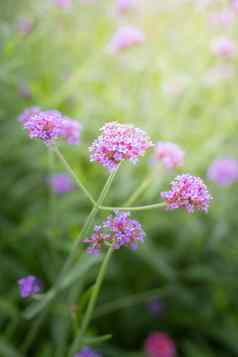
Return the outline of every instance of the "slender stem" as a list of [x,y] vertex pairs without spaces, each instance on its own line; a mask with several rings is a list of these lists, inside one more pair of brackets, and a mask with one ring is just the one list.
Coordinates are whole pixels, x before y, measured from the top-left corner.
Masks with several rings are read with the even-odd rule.
[[126,202],[125,205],[125,206],[129,206],[135,202],[140,195],[144,192],[151,182],[152,178],[151,174],[150,174],[145,177],[141,184],[129,198]]
[[159,202],[161,203],[157,203],[149,205],[142,206],[128,207],[119,207],[101,206],[100,204],[99,209],[109,211],[115,210],[124,211],[139,211],[155,209],[167,206],[165,202]]
[[66,169],[71,175],[74,179],[77,184],[81,189],[93,205],[96,205],[96,202],[90,193],[87,189],[83,184],[79,178],[66,160],[61,152],[57,146],[54,146],[53,148],[55,152],[58,157],[62,162],[64,165]]
[[79,333],[76,337],[71,346],[69,354],[69,357],[73,355],[77,348],[88,327],[92,317],[93,313],[97,300],[106,272],[109,262],[113,252],[113,250],[112,245],[108,250],[101,265],[95,284],[93,288],[92,292],[87,308],[86,313],[84,314]]
[[79,254],[78,247],[80,243],[82,238],[89,228],[91,223],[94,219],[98,211],[100,206],[103,202],[104,201],[118,170],[118,169],[112,173],[109,177],[95,205],[91,211],[85,222],[81,231],[79,235],[76,239],[72,249],[71,253],[65,263],[61,273],[60,276],[64,277],[64,276],[68,269],[71,265],[75,257],[75,256]]
[[68,271],[74,261],[75,257],[79,255],[81,251],[78,247],[80,243],[82,238],[89,228],[91,223],[95,217],[99,209],[99,206],[103,203],[115,177],[119,169],[119,166],[109,177],[106,182],[98,199],[95,206],[92,209],[83,226],[81,231],[79,235],[76,239],[74,243],[70,254],[66,260],[60,273],[54,285],[49,291],[39,302],[29,313],[26,313],[27,318],[33,318],[37,314],[51,302],[55,297],[57,292],[61,289],[62,281],[65,277],[65,275]]

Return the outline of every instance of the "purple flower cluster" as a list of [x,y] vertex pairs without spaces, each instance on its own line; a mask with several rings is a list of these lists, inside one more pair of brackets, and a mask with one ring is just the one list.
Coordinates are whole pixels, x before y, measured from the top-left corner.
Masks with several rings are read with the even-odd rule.
[[229,38],[225,37],[222,37],[215,39],[212,44],[212,51],[218,56],[225,58],[230,58],[234,57],[235,54],[237,49],[235,44],[234,41]]
[[131,161],[135,163],[139,156],[143,156],[144,152],[153,145],[150,139],[146,133],[140,129],[134,127],[130,125],[120,124],[116,122],[112,122],[106,124],[101,130],[102,133],[97,140],[94,141],[90,148],[90,157],[91,161],[95,161],[106,167],[110,172],[117,168],[118,164],[123,160],[127,160]]
[[189,213],[191,213],[196,210],[201,210],[207,212],[210,200],[211,200],[211,196],[210,196],[206,186],[203,182],[200,177],[193,176],[186,174],[178,176],[174,179],[171,185],[171,190],[168,192],[162,192],[161,195],[167,205],[169,209],[185,208]]
[[20,288],[20,294],[22,298],[26,298],[36,294],[40,293],[42,289],[42,285],[40,280],[36,277],[32,275],[28,275],[30,276],[27,276],[18,280],[18,284]]
[[72,120],[68,118],[65,117],[62,119],[63,135],[67,143],[73,145],[79,144],[80,141],[81,125],[79,122]]
[[63,9],[65,9],[71,7],[72,3],[72,0],[55,0],[55,4],[59,7]]
[[109,48],[112,53],[116,53],[122,50],[124,50],[143,43],[145,39],[143,32],[131,26],[126,26],[119,28],[119,29],[114,35],[112,39],[109,44]]
[[101,355],[100,355],[95,351],[92,349],[88,347],[86,347],[82,350],[80,351],[82,352],[76,353],[74,357],[101,357]]
[[238,160],[232,159],[227,159],[229,158],[225,159],[215,160],[209,168],[207,174],[208,178],[216,183],[221,186],[228,186],[232,184],[233,182],[238,181]]
[[30,138],[38,138],[48,145],[53,143],[55,139],[59,138],[61,137],[65,139],[68,144],[78,144],[80,140],[81,125],[77,122],[63,116],[59,111],[55,110],[43,111],[38,107],[33,107],[25,110],[17,119],[22,123],[23,128],[26,129]]
[[183,165],[184,161],[184,153],[182,149],[177,145],[173,143],[167,142],[158,142],[156,146],[155,147],[155,158],[160,161],[161,160],[166,168],[170,169],[173,168]]
[[50,184],[53,191],[58,194],[63,194],[69,192],[70,192],[73,190],[74,186],[73,182],[70,176],[64,173],[59,173],[52,176],[51,176],[50,180]]
[[139,222],[135,220],[129,218],[129,213],[125,212],[114,212],[114,214],[109,216],[102,224],[101,226],[95,226],[94,232],[90,239],[86,239],[84,242],[89,244],[87,251],[90,254],[99,255],[102,245],[106,242],[112,244],[112,248],[115,250],[121,249],[120,248],[125,245],[129,247],[133,250],[136,250],[138,242],[143,242],[144,240],[145,234]]
[[128,12],[136,6],[136,0],[117,0],[117,8],[119,13],[124,14]]

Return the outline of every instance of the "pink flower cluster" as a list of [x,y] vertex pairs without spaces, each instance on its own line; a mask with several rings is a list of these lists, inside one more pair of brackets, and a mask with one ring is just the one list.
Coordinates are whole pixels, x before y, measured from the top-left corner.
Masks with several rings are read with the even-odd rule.
[[215,39],[212,44],[212,51],[218,56],[225,58],[231,58],[235,56],[237,49],[236,45],[232,39],[225,37],[222,37]]
[[177,166],[182,166],[184,162],[184,153],[182,149],[177,145],[175,143],[165,142],[158,142],[156,146],[155,147],[155,158],[163,163],[165,167],[169,169],[179,167]]
[[84,242],[89,244],[87,251],[90,254],[99,255],[102,245],[106,242],[112,244],[112,248],[115,250],[121,249],[120,248],[125,245],[129,247],[133,250],[137,249],[138,242],[143,242],[144,240],[145,234],[139,222],[136,221],[129,218],[129,213],[125,212],[114,212],[114,214],[109,216],[102,224],[101,226],[95,226],[93,234],[90,239],[86,239]]
[[64,9],[69,8],[72,6],[72,0],[55,0],[55,4],[59,7]]
[[109,49],[112,53],[116,53],[122,50],[128,49],[136,45],[142,44],[144,41],[144,36],[143,32],[131,26],[124,26],[119,29],[114,35],[112,39],[109,44]]
[[124,14],[128,12],[132,9],[135,8],[136,4],[136,0],[117,0],[117,8],[119,13]]
[[228,186],[237,181],[238,181],[238,160],[232,159],[227,159],[229,158],[225,159],[215,160],[209,168],[207,174],[209,179],[221,186]]
[[157,331],[148,336],[145,342],[145,352],[147,357],[175,357],[176,353],[176,346],[173,340],[167,334],[162,332]]
[[24,129],[26,129],[30,138],[38,138],[48,145],[53,143],[55,139],[62,137],[70,144],[79,144],[80,138],[81,125],[77,122],[63,116],[60,112],[55,110],[43,111],[38,107],[33,107],[25,110],[18,118],[22,125]]
[[210,200],[211,200],[211,196],[210,196],[206,186],[203,182],[200,177],[193,176],[186,174],[180,175],[175,178],[171,185],[171,190],[168,192],[162,192],[161,195],[169,209],[185,208],[190,214],[196,210],[201,210],[207,212]]
[[127,160],[131,161],[135,163],[139,157],[144,155],[145,151],[153,145],[150,139],[146,133],[142,130],[129,125],[122,124],[115,122],[105,124],[101,130],[102,134],[93,143],[89,149],[90,151],[90,157],[91,161],[95,161],[106,167],[110,172],[117,168],[118,164],[123,160]]
[[209,17],[209,22],[210,24],[218,26],[221,25],[226,27],[232,24],[234,20],[234,12],[229,8],[225,8],[225,9],[219,12],[211,14]]

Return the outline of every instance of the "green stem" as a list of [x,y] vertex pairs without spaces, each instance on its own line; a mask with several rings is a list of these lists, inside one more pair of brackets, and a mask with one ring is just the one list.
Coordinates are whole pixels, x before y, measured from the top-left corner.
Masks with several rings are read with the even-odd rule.
[[57,146],[54,146],[53,149],[58,157],[62,162],[66,169],[74,179],[77,184],[87,197],[93,205],[96,205],[96,202],[90,193],[83,184],[79,178],[69,164],[65,159],[64,157]]
[[129,198],[126,202],[125,205],[125,206],[129,206],[135,202],[140,195],[144,192],[151,182],[152,178],[151,174],[150,174],[145,177],[141,184]]
[[100,204],[99,209],[109,211],[115,210],[124,211],[139,211],[155,209],[165,207],[166,205],[166,203],[164,202],[159,202],[161,203],[157,203],[149,205],[142,206],[128,207],[119,207],[101,206]]
[[28,311],[27,310],[25,314],[26,318],[31,319],[50,303],[55,297],[57,293],[61,288],[62,282],[65,277],[74,260],[76,256],[78,256],[81,251],[78,247],[80,243],[82,238],[89,228],[91,223],[95,217],[99,209],[99,206],[103,203],[115,177],[118,171],[119,166],[108,178],[96,203],[86,220],[81,231],[79,235],[76,239],[73,245],[71,252],[64,265],[55,284],[41,300],[34,307],[30,307]]
[[112,245],[108,250],[101,265],[95,284],[93,288],[92,292],[87,308],[86,313],[84,314],[79,333],[76,337],[71,346],[69,354],[69,357],[72,356],[80,344],[82,338],[87,330],[87,329],[92,318],[93,313],[97,300],[106,272],[109,262],[113,252],[113,250]]

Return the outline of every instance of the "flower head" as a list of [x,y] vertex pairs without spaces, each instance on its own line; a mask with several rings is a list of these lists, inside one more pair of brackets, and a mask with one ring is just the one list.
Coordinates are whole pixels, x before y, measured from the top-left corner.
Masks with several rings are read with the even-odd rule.
[[86,347],[82,350],[80,351],[82,352],[76,353],[74,357],[101,357],[101,355],[100,355],[95,351],[92,349],[88,347]]
[[176,353],[176,347],[174,341],[167,334],[162,332],[157,331],[148,336],[145,342],[145,352],[147,357],[175,357]]
[[110,172],[117,168],[118,164],[123,160],[127,160],[131,161],[135,163],[137,161],[138,157],[143,156],[146,150],[152,146],[152,142],[145,132],[141,130],[130,125],[120,124],[116,122],[108,123],[101,129],[101,134],[98,139],[94,141],[90,148],[90,157],[91,161],[95,161],[106,167]]
[[50,179],[50,184],[53,191],[58,194],[63,194],[69,192],[70,192],[73,190],[74,186],[73,182],[70,176],[64,173],[57,173],[59,174],[52,175]]
[[184,153],[182,149],[177,145],[173,143],[167,142],[158,142],[156,146],[155,147],[155,158],[160,161],[161,160],[165,167],[169,169],[178,167],[179,166],[183,165],[184,159]]
[[138,242],[143,242],[144,240],[145,234],[139,222],[135,220],[129,218],[129,213],[125,212],[115,212],[107,218],[102,224],[101,226],[96,226],[93,234],[91,238],[84,241],[85,243],[89,243],[88,253],[92,254],[99,255],[102,245],[106,242],[111,244],[113,249],[116,250],[120,249],[124,244],[133,250],[137,249]]
[[234,13],[231,9],[227,8],[225,8],[225,9],[219,12],[211,14],[209,17],[209,23],[213,25],[221,25],[226,27],[232,24],[234,20]]
[[136,6],[136,0],[117,0],[117,8],[119,13],[124,14],[126,13],[132,9]]
[[227,186],[232,184],[233,182],[238,181],[238,160],[232,159],[227,159],[229,158],[225,159],[215,160],[211,165],[208,170],[208,178],[216,183],[221,186]]
[[32,138],[38,138],[47,144],[52,144],[56,138],[58,138],[63,135],[62,120],[61,114],[57,111],[50,110],[52,111],[42,111],[39,113],[31,116],[28,120],[23,123],[23,127],[28,131],[28,135]]
[[41,108],[36,106],[35,107],[31,107],[24,110],[23,113],[21,113],[18,117],[18,121],[22,123],[23,124],[27,122],[29,120],[35,115],[40,113],[41,112]]
[[72,0],[55,0],[55,4],[59,7],[65,9],[71,7],[72,3]]
[[212,46],[212,50],[214,53],[215,54],[221,57],[228,58],[234,57],[235,54],[237,49],[235,44],[234,41],[229,38],[224,37],[220,37],[213,41]]
[[216,84],[220,82],[227,81],[231,80],[235,75],[235,68],[230,64],[221,64],[217,65],[208,70],[204,77],[204,82],[209,86],[215,85]]
[[124,26],[119,29],[114,35],[110,43],[109,44],[109,49],[110,49],[112,53],[116,53],[122,50],[123,50],[127,49],[136,45],[142,44],[145,40],[143,32],[133,27],[129,26]]
[[210,200],[211,200],[211,196],[210,196],[206,186],[203,182],[200,177],[193,176],[186,174],[178,176],[174,179],[171,185],[171,190],[168,192],[162,192],[161,195],[169,209],[185,208],[190,214],[196,210],[201,210],[207,212]]
[[147,305],[148,310],[152,317],[154,317],[158,316],[163,308],[163,303],[162,305],[161,301],[159,297],[155,298],[153,298]]
[[18,30],[21,34],[25,36],[30,34],[32,32],[33,28],[33,24],[32,20],[25,17],[20,19],[19,18],[18,26]]
[[68,144],[74,145],[79,144],[80,140],[80,137],[81,127],[80,123],[74,120],[64,117],[62,120],[63,134],[63,136]]
[[42,285],[40,280],[36,277],[32,275],[28,275],[30,276],[27,276],[18,280],[18,284],[20,288],[20,294],[22,298],[26,298],[33,295],[40,293],[42,289]]

